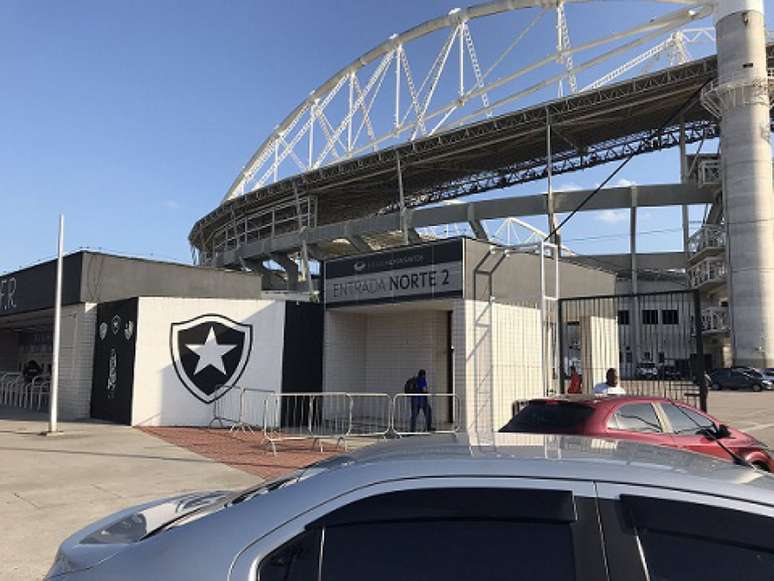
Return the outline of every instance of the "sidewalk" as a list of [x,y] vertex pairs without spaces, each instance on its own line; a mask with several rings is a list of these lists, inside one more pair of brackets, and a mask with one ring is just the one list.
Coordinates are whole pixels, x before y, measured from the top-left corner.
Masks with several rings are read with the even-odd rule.
[[61,435],[45,437],[38,434],[47,428],[46,416],[0,406],[0,521],[3,531],[0,547],[0,578],[4,581],[27,581],[41,578],[48,569],[62,540],[81,527],[117,510],[153,499],[190,491],[209,489],[239,489],[259,482],[260,478],[201,456],[129,427],[94,422],[60,423]]

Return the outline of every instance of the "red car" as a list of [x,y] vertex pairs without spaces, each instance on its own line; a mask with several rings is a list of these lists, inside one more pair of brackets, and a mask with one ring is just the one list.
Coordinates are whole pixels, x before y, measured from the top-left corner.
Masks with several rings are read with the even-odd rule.
[[674,447],[710,455],[726,460],[733,460],[718,442],[718,438],[732,452],[758,468],[770,472],[774,471],[774,461],[763,443],[743,432],[720,424],[716,419],[686,404],[662,398],[631,396],[612,396],[608,397],[579,396],[531,400],[500,432],[571,434],[604,438],[629,439],[651,444]]

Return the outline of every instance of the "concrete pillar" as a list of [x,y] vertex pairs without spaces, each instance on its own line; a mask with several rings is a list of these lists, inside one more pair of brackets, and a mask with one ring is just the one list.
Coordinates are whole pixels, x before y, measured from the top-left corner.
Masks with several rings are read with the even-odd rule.
[[770,142],[769,99],[767,85],[766,39],[763,0],[718,0],[716,11],[719,79],[718,87],[714,89],[716,101],[720,104],[722,158],[724,177],[724,198],[728,236],[728,259],[734,356],[735,364],[762,367],[774,366],[774,197],[772,193],[772,150]]
[[285,270],[287,278],[287,290],[293,291],[298,290],[299,274],[299,269],[297,264],[289,256],[281,254],[272,254],[271,257],[276,262]]

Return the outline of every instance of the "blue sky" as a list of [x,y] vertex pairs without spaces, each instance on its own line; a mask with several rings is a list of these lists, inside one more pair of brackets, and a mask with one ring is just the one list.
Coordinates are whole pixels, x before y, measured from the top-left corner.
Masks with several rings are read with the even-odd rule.
[[[102,0],[41,1],[5,0],[0,5],[0,126],[5,137],[0,141],[0,271],[12,270],[54,254],[57,216],[61,210],[67,216],[66,250],[88,247],[190,262],[187,233],[195,220],[215,207],[241,167],[266,135],[309,91],[351,60],[394,33],[449,11],[458,3],[438,0],[388,3],[371,0],[319,1],[232,0],[228,2],[177,0],[106,2]],[[622,214],[585,215],[568,228],[564,238],[583,254],[625,248],[628,226]],[[641,22],[666,10],[654,3],[609,2],[610,8],[567,8],[577,37],[619,29],[622,17]],[[675,212],[649,209],[641,218],[642,250],[671,248],[680,240]],[[636,159],[621,178],[638,184],[676,181],[676,156],[671,152]],[[559,187],[590,187],[603,180],[611,168],[558,177]],[[528,194],[545,191],[545,184],[534,183],[512,192]],[[485,36],[478,46],[483,55],[490,49]],[[526,44],[525,51],[538,50],[537,44]]]

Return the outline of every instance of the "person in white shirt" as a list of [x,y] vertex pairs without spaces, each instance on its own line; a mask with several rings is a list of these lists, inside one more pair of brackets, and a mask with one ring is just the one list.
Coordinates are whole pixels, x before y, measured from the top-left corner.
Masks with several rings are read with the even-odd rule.
[[594,386],[593,391],[594,395],[625,395],[626,393],[624,389],[618,385],[619,379],[616,369],[610,367],[606,374],[606,381],[598,384]]

